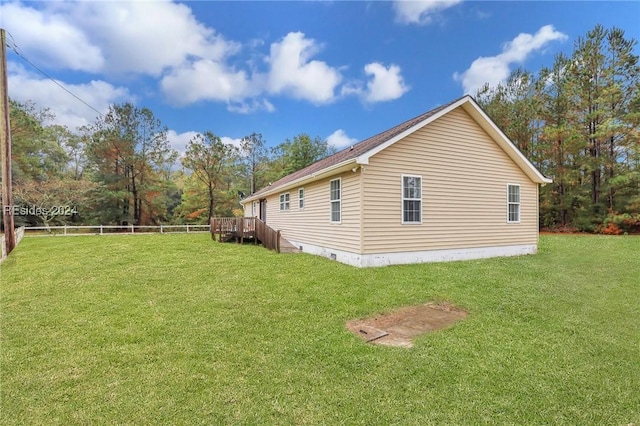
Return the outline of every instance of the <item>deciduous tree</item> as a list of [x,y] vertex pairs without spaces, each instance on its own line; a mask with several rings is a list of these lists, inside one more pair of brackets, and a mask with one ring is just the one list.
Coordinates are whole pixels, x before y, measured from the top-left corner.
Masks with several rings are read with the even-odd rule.
[[207,199],[208,205],[208,218],[213,217],[216,207],[216,202],[221,198],[217,191],[221,188],[225,188],[229,189],[230,184],[234,179],[233,173],[238,159],[238,149],[233,145],[223,143],[220,138],[210,131],[207,131],[202,134],[198,134],[192,138],[188,145],[182,161],[183,166],[192,171],[194,177],[203,184]]
[[105,116],[99,119],[95,126],[87,147],[90,161],[93,168],[93,178],[104,184],[104,190],[101,195],[102,205],[105,212],[104,218],[110,221],[140,225],[157,222],[164,214],[161,196],[166,188],[166,181],[162,172],[169,164],[175,161],[176,153],[170,146],[167,137],[167,130],[148,108],[139,108],[130,103],[119,105],[112,105]]
[[279,178],[302,169],[315,162],[335,152],[335,151],[327,142],[319,137],[311,138],[307,133],[301,133],[291,140],[287,139],[273,150],[275,162],[282,164],[282,169]]

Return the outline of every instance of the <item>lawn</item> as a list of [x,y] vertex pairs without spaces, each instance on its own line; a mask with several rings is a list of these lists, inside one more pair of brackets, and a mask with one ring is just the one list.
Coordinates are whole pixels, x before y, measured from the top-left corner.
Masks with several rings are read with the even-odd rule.
[[[359,269],[309,255],[279,255],[257,246],[213,243],[206,234],[25,238],[0,268],[0,424],[48,424],[572,424],[640,425],[640,236],[542,236],[538,255],[486,260]],[[412,349],[368,345],[346,330],[345,321],[433,300],[450,302],[469,311],[469,317],[451,328],[417,338]]]

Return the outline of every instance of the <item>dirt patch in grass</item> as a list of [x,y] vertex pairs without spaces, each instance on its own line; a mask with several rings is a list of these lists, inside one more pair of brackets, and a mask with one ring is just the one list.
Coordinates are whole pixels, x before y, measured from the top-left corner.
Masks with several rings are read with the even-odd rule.
[[445,302],[438,303],[430,302],[422,305],[405,307],[393,312],[382,314],[366,319],[351,320],[346,323],[347,328],[366,342],[381,345],[405,347],[410,348],[413,344],[412,339],[419,335],[449,327],[456,322],[466,318],[468,312]]

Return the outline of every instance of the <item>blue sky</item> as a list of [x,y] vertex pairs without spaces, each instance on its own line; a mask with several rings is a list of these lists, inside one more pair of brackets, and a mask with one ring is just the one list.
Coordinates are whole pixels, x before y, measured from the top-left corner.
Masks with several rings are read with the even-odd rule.
[[[321,137],[340,149],[475,90],[485,82],[496,84],[519,66],[534,72],[551,63],[558,52],[571,53],[575,40],[598,24],[625,29],[627,38],[640,39],[640,2],[573,2],[445,1],[217,2],[123,1],[61,2],[17,2],[1,0],[0,26],[8,31],[10,46],[17,46],[21,55],[97,110],[104,113],[110,104],[129,101],[149,108],[170,129],[169,139],[180,152],[195,132],[212,131],[231,144],[253,132],[261,133],[270,147],[302,133]],[[30,101],[55,113],[57,123],[73,128],[94,122],[97,113],[75,99],[9,49],[8,53],[9,95],[20,102]]]

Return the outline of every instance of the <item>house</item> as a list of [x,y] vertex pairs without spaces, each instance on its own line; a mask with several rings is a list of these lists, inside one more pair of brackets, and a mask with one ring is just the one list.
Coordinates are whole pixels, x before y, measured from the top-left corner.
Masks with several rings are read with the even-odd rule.
[[273,228],[281,230],[282,236],[304,252],[325,256],[358,267],[520,255],[536,253],[538,240],[538,186],[552,182],[536,169],[493,122],[470,96],[465,96],[369,138],[277,181],[244,199],[245,216],[257,216]]

